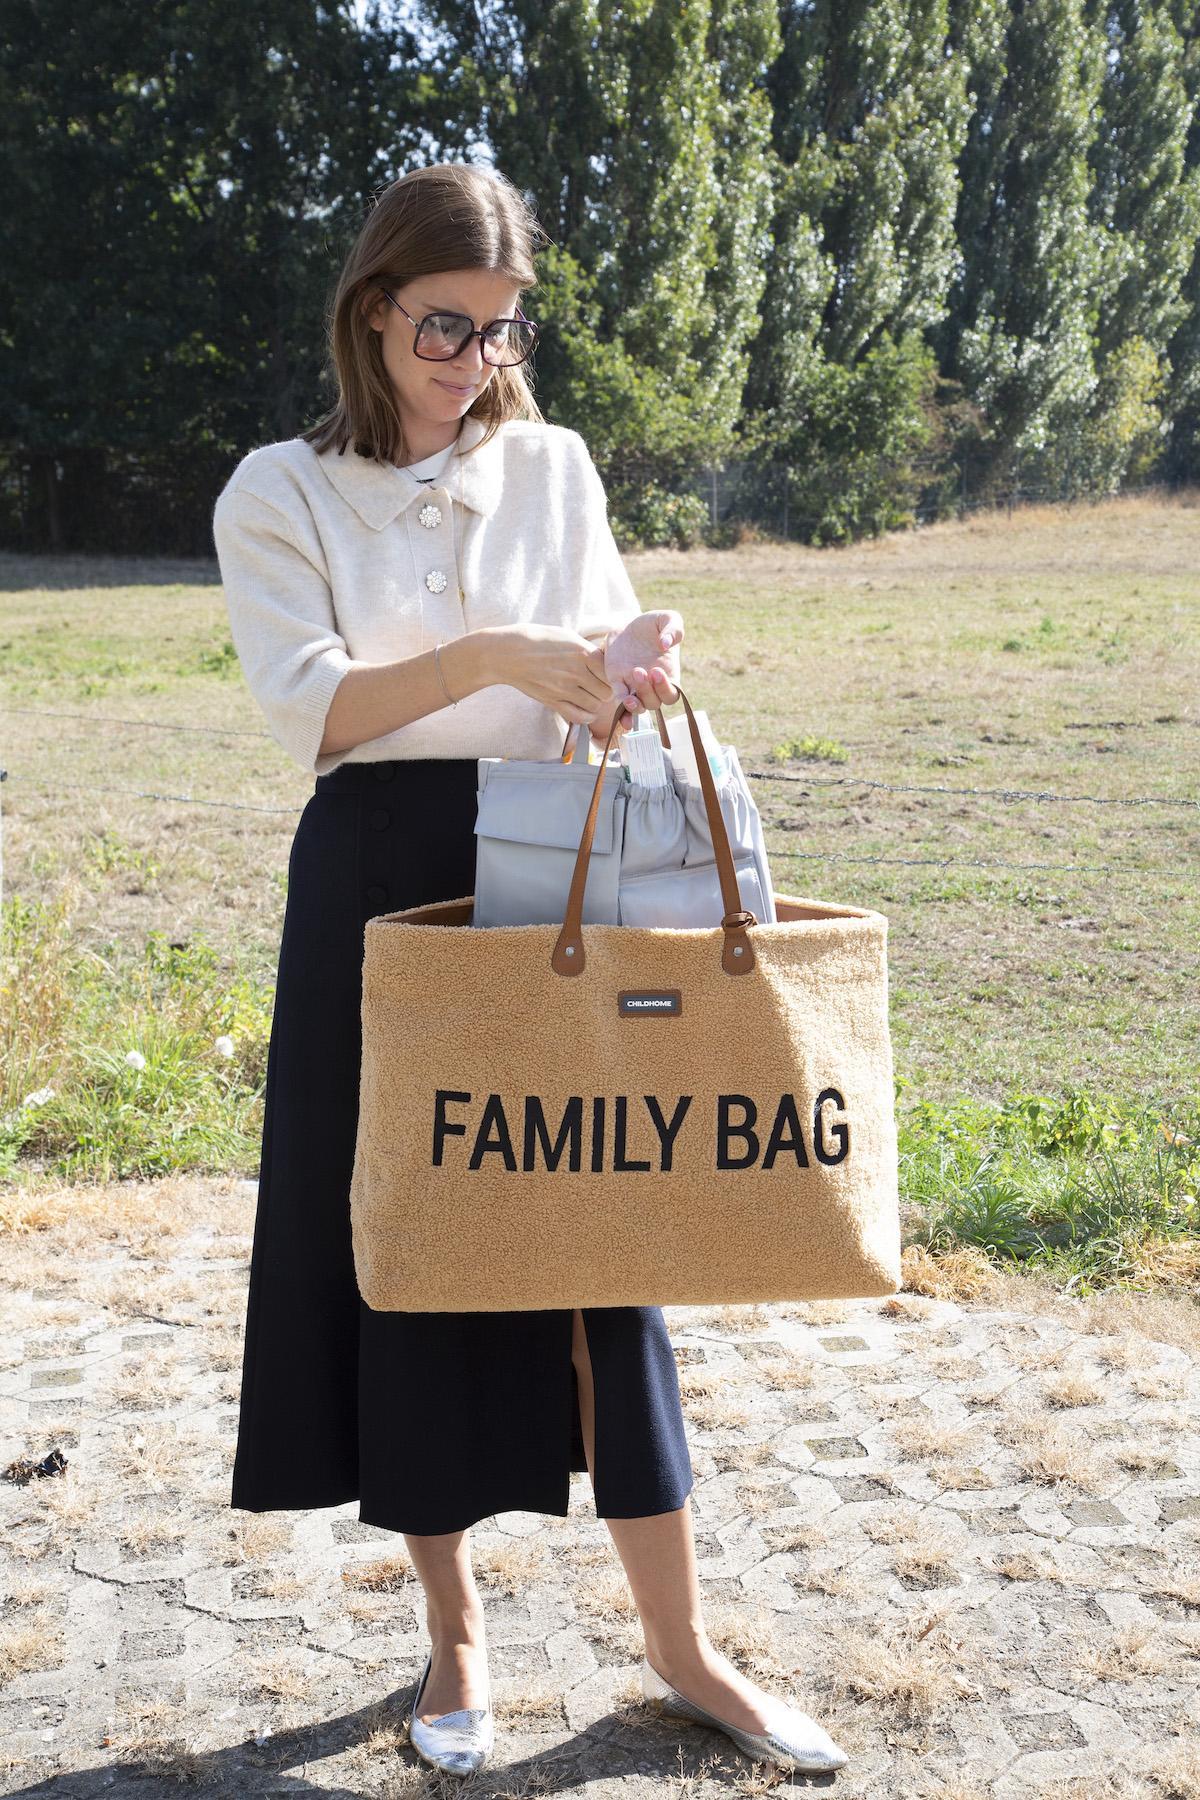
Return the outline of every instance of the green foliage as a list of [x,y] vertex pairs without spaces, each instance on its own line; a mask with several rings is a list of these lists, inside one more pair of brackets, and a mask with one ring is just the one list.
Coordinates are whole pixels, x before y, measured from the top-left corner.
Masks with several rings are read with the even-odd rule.
[[1060,468],[1076,452],[1060,480],[1096,493],[1148,479],[1159,468],[1177,374],[1186,388],[1198,375],[1188,351],[1186,329],[1194,308],[1195,251],[1200,225],[1200,167],[1195,140],[1195,96],[1198,83],[1196,17],[1191,19],[1191,56],[1167,6],[1122,4],[1109,9],[1106,24],[1109,51],[1100,108],[1104,120],[1091,148],[1093,187],[1089,208],[1105,225],[1103,276],[1095,295],[1097,390],[1085,417],[1064,419],[1050,451]]
[[[765,428],[755,437],[762,507],[790,534],[821,545],[910,522],[918,485],[909,461],[929,437],[922,404],[936,367],[922,334],[942,320],[959,255],[955,241],[956,161],[970,118],[968,59],[949,38],[949,10],[937,3],[911,10],[893,6],[788,8],[781,55],[769,78],[778,164],[768,283],[747,398]],[[768,464],[791,466],[786,507],[769,486],[778,479]]]
[[1194,1099],[1167,1113],[1154,1105],[1074,1090],[1059,1098],[1018,1093],[999,1107],[966,1097],[950,1107],[920,1101],[898,1115],[902,1193],[924,1215],[919,1237],[936,1251],[971,1244],[996,1260],[1044,1269],[1073,1291],[1085,1292],[1118,1280],[1136,1284],[1144,1279],[1143,1257],[1161,1243],[1195,1244],[1200,1193],[1200,1107]]
[[980,186],[972,201],[987,226],[963,243],[968,306],[954,325],[955,367],[989,418],[998,465],[1045,446],[1056,417],[1086,407],[1095,384],[1092,330],[1097,290],[1103,267],[1103,228],[1089,216],[1089,156],[1104,70],[1104,25],[1091,22],[1083,0],[1034,0],[1009,12],[1002,47],[972,122],[972,174]]
[[[792,534],[814,544],[844,542],[865,534],[876,534],[912,522],[912,510],[920,482],[910,460],[929,435],[924,402],[934,377],[931,352],[914,332],[897,345],[886,336],[851,368],[813,360],[804,383],[795,389],[804,429],[780,447],[789,466],[787,504]],[[760,492],[769,498],[780,473],[774,461],[764,469]]]
[[842,763],[848,760],[849,752],[845,746],[833,739],[810,734],[776,744],[770,752],[770,760],[777,763],[798,760]]
[[703,541],[710,511],[705,501],[697,494],[680,494],[651,481],[644,484],[615,491],[610,487],[610,512],[613,517],[614,531],[620,540],[643,547],[666,546],[689,548]]
[[446,64],[493,70],[484,80],[501,104],[482,103],[479,119],[500,169],[530,196],[555,245],[539,259],[540,286],[531,299],[554,340],[538,356],[539,401],[548,416],[583,431],[601,465],[636,456],[648,463],[650,480],[732,450],[765,278],[762,251],[771,211],[771,107],[761,79],[779,48],[774,0],[644,0],[614,9],[587,0],[579,6],[490,9],[456,4],[429,7],[447,37]]
[[[0,456],[0,539],[27,548],[211,552],[211,500],[237,454],[304,429],[329,404],[325,311],[339,266],[377,191],[423,158],[491,160],[529,197],[550,238],[529,303],[545,329],[533,372],[544,415],[582,431],[619,495],[623,530],[639,543],[736,542],[739,524],[828,544],[897,528],[1013,489],[1067,496],[1200,475],[1200,32],[1184,0],[1096,8],[1084,0],[781,7],[772,0],[644,0],[542,7],[445,0],[358,9],[280,0],[267,13],[204,0],[90,8],[86,35],[65,0],[16,11],[0,53],[7,176],[0,283],[6,323],[0,350],[9,434]],[[735,457],[753,465],[736,522],[701,526],[687,497],[699,467]],[[204,654],[204,673],[227,674],[222,648]]]
[[240,677],[240,666],[232,640],[226,638],[218,647],[201,650],[198,660],[201,672],[229,678]]
[[[23,1159],[34,1159],[43,1172],[66,1179],[108,1180],[194,1168],[216,1171],[255,1164],[261,1127],[259,1114],[271,1020],[272,993],[242,970],[225,968],[212,945],[199,935],[186,944],[171,943],[162,931],[150,931],[137,958],[82,952],[75,942],[66,901],[35,906],[17,897],[4,902],[3,927],[6,1014],[4,1102],[0,1108],[0,1172],[16,1178]],[[40,990],[18,1000],[19,970],[38,969]]]
[[5,328],[0,337],[0,377],[5,393],[6,442],[29,466],[31,506],[9,529],[37,547],[211,551],[210,504],[232,459],[251,445],[297,433],[323,408],[324,306],[339,259],[369,202],[372,188],[417,154],[439,102],[420,87],[423,71],[409,28],[373,6],[360,26],[352,8],[277,0],[266,10],[195,0],[149,0],[136,7],[96,0],[84,30],[67,0],[13,10],[0,43],[0,115],[5,119],[6,183],[0,281]]

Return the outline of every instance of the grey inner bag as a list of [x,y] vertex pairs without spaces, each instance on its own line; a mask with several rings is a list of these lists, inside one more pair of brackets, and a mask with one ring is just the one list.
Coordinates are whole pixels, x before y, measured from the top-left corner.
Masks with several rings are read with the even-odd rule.
[[[689,785],[666,756],[671,786],[650,788],[632,785],[618,760],[611,759],[603,783],[584,896],[582,921],[648,927],[713,928],[725,912],[701,787]],[[561,924],[598,769],[585,761],[584,733],[579,734],[571,762],[479,758],[474,925]],[[775,922],[774,899],[759,814],[733,746],[723,746],[727,772],[714,780],[730,844],[742,904],[761,922]]]
[[[761,903],[751,907],[760,922],[776,922],[772,882],[759,813],[734,745],[721,746],[726,765],[725,775],[713,778],[742,890],[746,892],[742,879],[742,867],[753,864]],[[689,848],[686,860],[688,866],[716,864],[701,787],[678,781],[677,786],[685,807]]]

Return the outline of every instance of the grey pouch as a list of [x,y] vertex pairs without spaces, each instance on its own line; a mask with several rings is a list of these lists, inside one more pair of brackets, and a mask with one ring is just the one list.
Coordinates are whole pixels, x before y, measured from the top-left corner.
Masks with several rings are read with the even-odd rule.
[[[724,911],[716,861],[710,864],[689,866],[644,874],[621,882],[619,892],[620,924],[634,926],[686,928],[708,928]],[[734,868],[743,907],[754,914],[759,923],[765,922],[766,908],[754,862],[735,862]]]
[[[475,897],[472,924],[479,926],[561,923],[565,916],[568,894],[597,773],[585,758],[591,735],[586,726],[579,729],[570,762],[480,758],[478,764]],[[605,779],[589,865],[583,905],[584,922],[618,923],[618,880],[627,788],[621,780]]]
[[[668,788],[629,788],[625,816],[625,839],[619,879],[619,923],[633,926],[704,928],[722,914],[721,890],[702,788],[688,784],[667,755],[672,785]],[[758,813],[733,746],[722,746],[728,770],[714,781],[727,833],[742,905],[762,923],[776,920]]]
[[[724,774],[713,778],[744,904],[755,913],[760,923],[776,922],[772,879],[768,865],[760,816],[733,745],[721,745],[726,767]],[[673,770],[673,781],[685,813],[687,846],[684,862],[687,869],[708,871],[712,895],[719,893],[714,849],[701,787],[690,784]],[[707,917],[711,917],[711,900],[708,905]]]

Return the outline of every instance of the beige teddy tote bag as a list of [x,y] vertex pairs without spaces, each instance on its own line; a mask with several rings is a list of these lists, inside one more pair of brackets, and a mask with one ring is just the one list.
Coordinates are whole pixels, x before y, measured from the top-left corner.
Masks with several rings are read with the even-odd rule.
[[901,1285],[896,1134],[884,916],[872,910],[775,893],[776,921],[760,922],[742,904],[724,822],[690,703],[682,690],[719,870],[723,915],[700,929],[583,922],[584,883],[609,763],[598,764],[562,924],[474,926],[472,897],[379,914],[365,924],[359,1119],[350,1199],[353,1251],[360,1294],[371,1309],[409,1311],[506,1310],[888,1296]]

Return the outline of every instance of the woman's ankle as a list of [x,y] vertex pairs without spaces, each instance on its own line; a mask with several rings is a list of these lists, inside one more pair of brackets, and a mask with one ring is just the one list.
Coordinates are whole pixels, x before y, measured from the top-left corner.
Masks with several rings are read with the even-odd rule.
[[433,1645],[467,1645],[477,1648],[484,1648],[486,1644],[486,1621],[481,1601],[476,1607],[439,1614],[427,1608],[426,1629]]
[[690,1672],[713,1667],[718,1654],[706,1634],[674,1638],[668,1642],[652,1644],[647,1638],[645,1653],[650,1665],[665,1679],[674,1683],[674,1676],[683,1676]]

